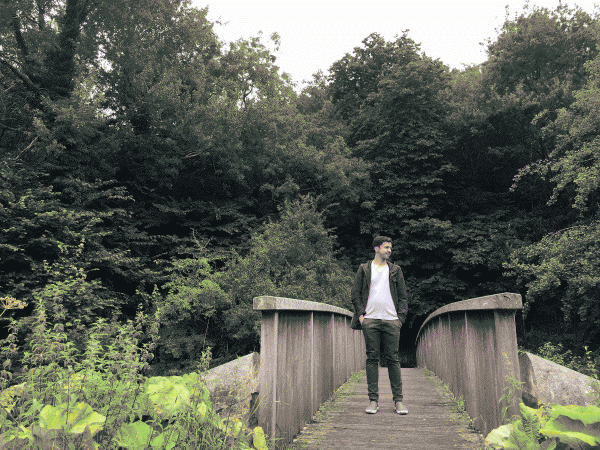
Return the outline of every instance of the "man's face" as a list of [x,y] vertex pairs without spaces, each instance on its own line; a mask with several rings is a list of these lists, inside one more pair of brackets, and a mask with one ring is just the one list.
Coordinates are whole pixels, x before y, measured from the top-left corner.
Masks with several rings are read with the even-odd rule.
[[375,247],[375,252],[380,255],[382,259],[387,260],[390,258],[392,250],[392,243],[388,242],[384,242],[380,247]]

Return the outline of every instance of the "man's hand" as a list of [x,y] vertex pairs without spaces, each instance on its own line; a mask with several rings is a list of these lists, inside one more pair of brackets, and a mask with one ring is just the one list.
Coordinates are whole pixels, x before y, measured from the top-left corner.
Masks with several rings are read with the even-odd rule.
[[362,316],[359,316],[359,320],[361,324],[363,323],[364,319],[364,315],[360,315]]

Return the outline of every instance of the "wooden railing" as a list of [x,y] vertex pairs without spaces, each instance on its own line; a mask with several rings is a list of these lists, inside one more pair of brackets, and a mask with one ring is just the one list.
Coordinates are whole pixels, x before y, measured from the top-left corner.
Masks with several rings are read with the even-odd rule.
[[335,390],[345,382],[352,373],[362,370],[366,363],[366,354],[362,332],[350,329],[352,312],[326,304],[290,299],[264,296],[254,298],[254,309],[262,312],[259,387],[258,421],[267,435],[282,444],[289,443],[312,418],[322,404],[329,399]]
[[[521,295],[504,293],[457,302],[447,305],[433,312],[422,325],[417,338],[417,360],[419,367],[426,367],[446,384],[455,396],[464,398],[466,410],[473,421],[476,429],[486,433],[502,424],[502,410],[508,406],[508,417],[519,412],[516,404],[521,397],[521,393],[511,380],[520,381],[520,375],[515,316],[517,311],[522,309]],[[500,399],[511,390],[513,399]],[[517,402],[511,407],[514,398]]]

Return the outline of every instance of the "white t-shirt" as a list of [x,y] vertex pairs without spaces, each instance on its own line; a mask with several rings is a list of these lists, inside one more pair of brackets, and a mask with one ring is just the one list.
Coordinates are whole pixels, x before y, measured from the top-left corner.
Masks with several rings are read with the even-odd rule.
[[389,267],[387,263],[382,267],[378,266],[372,260],[371,265],[371,277],[369,293],[366,309],[365,318],[387,320],[396,320],[398,319],[391,293],[389,283]]

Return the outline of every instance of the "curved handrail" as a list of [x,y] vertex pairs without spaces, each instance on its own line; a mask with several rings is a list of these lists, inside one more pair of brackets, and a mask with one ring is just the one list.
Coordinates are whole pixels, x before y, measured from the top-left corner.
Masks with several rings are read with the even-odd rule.
[[521,297],[519,294],[509,293],[501,293],[455,302],[444,306],[436,310],[428,316],[421,326],[417,335],[417,339],[423,328],[428,322],[439,315],[455,311],[502,309],[511,310],[522,310],[523,306]]
[[352,317],[353,313],[342,308],[323,303],[288,298],[269,296],[254,297],[253,309],[261,311],[274,310],[316,311],[321,312],[329,312]]

